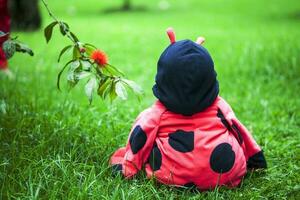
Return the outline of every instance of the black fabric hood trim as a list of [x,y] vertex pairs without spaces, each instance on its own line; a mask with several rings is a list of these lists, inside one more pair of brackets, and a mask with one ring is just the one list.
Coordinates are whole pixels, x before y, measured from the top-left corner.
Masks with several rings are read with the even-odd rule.
[[199,45],[192,41],[188,40],[183,40],[172,44],[167,47],[160,57],[157,67],[157,72],[155,80],[155,84],[152,89],[155,96],[165,105],[167,109],[173,112],[189,116],[201,111],[210,106],[216,99],[219,93],[219,85],[217,79],[216,80],[217,75],[214,69],[214,63],[209,53],[203,46]]

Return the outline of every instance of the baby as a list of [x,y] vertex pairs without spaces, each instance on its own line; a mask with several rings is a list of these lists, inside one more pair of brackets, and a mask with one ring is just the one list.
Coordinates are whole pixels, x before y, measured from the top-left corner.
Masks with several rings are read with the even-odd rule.
[[230,187],[238,186],[248,169],[266,168],[267,164],[262,151],[246,128],[236,117],[229,104],[218,95],[219,87],[213,61],[209,53],[202,45],[204,38],[198,38],[197,42],[186,40],[176,42],[174,31],[170,28],[167,30],[171,43],[162,54],[158,62],[156,83],[153,87],[153,92],[158,100],[149,108],[140,113],[135,122],[131,131],[126,147],[118,149],[112,156],[110,161],[114,173],[120,172],[127,178],[133,177],[144,167],[148,178],[152,177],[164,184],[189,187],[194,186],[201,190],[211,189],[223,185]]

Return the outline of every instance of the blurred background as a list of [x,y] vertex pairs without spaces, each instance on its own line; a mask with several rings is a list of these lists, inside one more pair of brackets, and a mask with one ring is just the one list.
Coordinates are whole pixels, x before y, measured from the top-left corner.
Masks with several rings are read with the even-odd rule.
[[[55,15],[60,19],[69,23],[71,27],[78,35],[83,42],[91,42],[107,52],[113,65],[120,66],[130,77],[143,72],[150,76],[137,76],[147,88],[147,80],[155,74],[156,62],[161,52],[168,44],[165,34],[165,29],[171,25],[175,28],[178,39],[190,39],[195,40],[200,34],[207,38],[206,46],[214,58],[217,68],[234,70],[242,69],[244,65],[256,66],[260,55],[259,51],[267,51],[274,47],[280,51],[280,47],[284,43],[291,43],[295,45],[300,41],[296,39],[299,35],[300,8],[298,1],[283,1],[277,0],[273,1],[226,1],[220,0],[208,1],[188,0],[183,2],[174,0],[153,0],[149,2],[138,0],[121,0],[117,1],[99,0],[87,0],[83,2],[78,0],[67,1],[52,0],[48,5]],[[11,26],[16,35],[20,35],[36,51],[37,55],[35,59],[22,57],[14,59],[12,66],[20,67],[19,62],[23,63],[23,59],[30,59],[29,63],[36,62],[49,62],[51,57],[55,57],[67,41],[57,35],[48,46],[44,42],[42,28],[51,21],[44,7],[36,0],[9,0],[12,21]],[[35,64],[38,70],[45,70],[50,73],[56,68],[49,68]],[[243,64],[241,53],[248,56],[247,62]],[[18,31],[36,31],[29,33],[18,33]],[[251,52],[255,47],[259,52]],[[223,71],[220,76],[228,70]]]
[[[270,72],[276,72],[275,75],[281,75],[280,70],[293,74],[290,66],[295,60],[298,52],[299,40],[300,3],[296,0],[284,1],[277,0],[263,1],[239,1],[231,0],[227,1],[219,0],[210,1],[206,0],[189,0],[185,1],[165,0],[153,0],[149,2],[138,0],[121,0],[117,1],[99,0],[87,0],[83,2],[78,0],[67,1],[52,0],[49,4],[50,8],[58,18],[69,23],[72,29],[78,36],[81,41],[95,44],[99,48],[107,52],[109,56],[110,63],[121,68],[129,78],[133,78],[143,86],[151,102],[151,87],[153,83],[156,69],[156,63],[160,54],[169,43],[164,30],[170,26],[174,27],[177,34],[177,39],[189,39],[194,40],[201,35],[207,38],[205,45],[213,56],[220,80],[224,78],[241,80],[241,77],[229,77],[233,74],[247,74],[247,78],[257,78],[256,73],[265,73],[264,77],[268,78]],[[9,6],[11,13],[13,34],[18,35],[36,51],[36,58],[28,58],[21,55],[10,62],[11,68],[21,73],[27,70],[31,73],[39,73],[39,79],[44,77],[53,83],[59,68],[58,64],[55,64],[55,59],[61,49],[68,44],[68,40],[60,37],[56,32],[50,44],[46,45],[43,38],[42,29],[52,21],[42,4],[36,0],[9,0]],[[235,85],[225,81],[221,86],[222,91],[234,91]],[[269,62],[282,66],[277,69]],[[288,55],[283,55],[282,52],[292,52]],[[23,63],[27,63],[32,67],[25,67]]]

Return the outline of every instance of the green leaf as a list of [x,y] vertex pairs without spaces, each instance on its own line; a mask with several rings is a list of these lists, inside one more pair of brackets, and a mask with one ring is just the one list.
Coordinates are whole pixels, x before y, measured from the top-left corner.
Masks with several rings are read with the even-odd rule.
[[67,27],[65,28],[69,29],[69,25],[65,22],[61,22]]
[[80,50],[76,44],[73,49],[73,59],[76,59],[81,57]]
[[67,32],[66,31],[64,26],[62,25],[59,26],[61,34],[64,36],[65,36]]
[[57,21],[50,23],[44,30],[44,35],[46,39],[47,44],[50,40],[52,36],[53,28],[59,23]]
[[85,43],[85,46],[87,46],[91,47],[95,49],[96,49],[98,48],[94,45],[89,43]]
[[70,32],[71,37],[73,38],[74,42],[79,42],[79,40],[76,35],[72,32]]
[[67,66],[71,63],[75,61],[76,60],[72,60],[68,62],[67,62],[61,70],[58,75],[57,80],[57,87],[59,91],[60,89],[60,79],[61,75]]
[[69,25],[67,24],[68,23],[63,22],[59,23],[59,25],[60,31],[63,36],[65,36],[69,30]]
[[85,48],[86,52],[86,54],[90,57],[93,51],[97,49],[95,46],[88,44],[84,44],[83,47]]
[[70,71],[74,72],[79,68],[81,64],[79,60],[77,59],[73,59],[71,64],[70,67]]
[[124,73],[120,71],[120,70],[113,66],[109,64],[108,63],[104,69],[106,70],[112,75],[120,76],[124,76]]
[[16,43],[14,41],[10,40],[7,40],[3,43],[2,48],[3,49],[6,59],[10,59],[13,56],[16,51]]
[[112,80],[114,79],[109,79],[111,80],[109,85],[107,87],[103,94],[103,99],[106,99],[108,95],[110,95],[115,89],[115,85],[116,85],[114,81]]
[[61,51],[58,58],[58,62],[60,62],[60,60],[63,54],[74,45],[69,45],[65,47],[64,47]]
[[110,93],[110,98],[111,102],[115,99],[116,99],[117,96],[115,86],[116,88],[116,85],[114,81],[111,86]]
[[120,97],[122,100],[126,100],[128,96],[127,92],[122,82],[120,81],[119,80],[116,84],[115,89],[115,91],[118,97]]
[[76,75],[76,72],[73,72],[69,71],[67,75],[67,80],[69,87],[69,89],[71,89],[76,86],[79,81],[79,80]]
[[20,42],[16,42],[16,51],[19,52],[26,53],[30,55],[30,56],[34,56],[34,54],[32,50],[33,49],[30,49],[27,45]]
[[92,63],[90,61],[82,60],[81,61],[81,62],[83,70],[90,70],[92,66]]
[[97,92],[100,97],[104,98],[104,95],[107,90],[110,86],[111,83],[112,85],[112,80],[109,78],[105,79],[102,83],[103,84],[100,84]]
[[77,79],[80,80],[87,77],[91,76],[93,74],[90,72],[83,71],[75,74]]
[[67,75],[67,79],[70,86],[73,87],[77,84],[80,79],[79,79],[78,75],[79,75],[82,68],[81,67],[80,68],[81,64],[79,60],[74,60],[70,65],[70,67]]
[[94,90],[97,84],[97,81],[95,77],[94,77],[90,79],[85,86],[85,93],[87,96],[89,100],[90,105],[91,104]]
[[79,81],[78,80],[70,81],[69,80],[67,81],[69,88],[68,87],[69,90],[75,87]]
[[133,91],[134,93],[139,94],[143,94],[143,89],[137,84],[133,81],[125,79],[120,79],[127,84]]

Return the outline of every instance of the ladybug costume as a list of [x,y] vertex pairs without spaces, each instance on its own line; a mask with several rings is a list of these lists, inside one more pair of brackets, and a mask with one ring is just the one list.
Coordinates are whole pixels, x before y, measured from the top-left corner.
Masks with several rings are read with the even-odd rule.
[[238,186],[248,169],[266,168],[267,164],[262,151],[250,133],[236,117],[229,104],[219,96],[219,87],[212,59],[207,50],[201,45],[189,40],[175,41],[175,33],[169,28],[168,33],[171,43],[159,58],[156,78],[153,93],[158,99],[151,107],[143,111],[137,118],[130,133],[126,147],[118,149],[113,155],[110,160],[114,173],[121,172],[126,178],[130,178],[137,174],[144,166],[148,178],[155,177],[160,183],[178,186],[195,186],[202,190],[212,189],[222,185],[233,187]]

